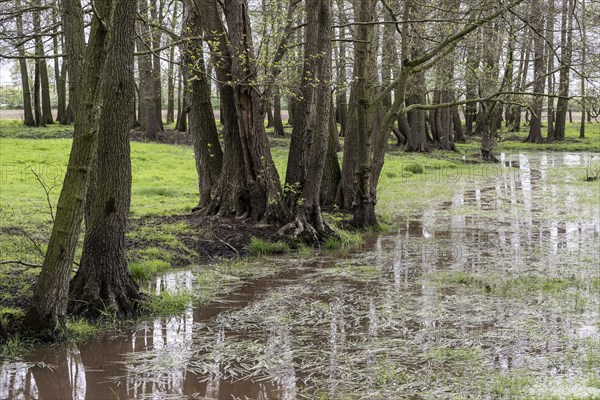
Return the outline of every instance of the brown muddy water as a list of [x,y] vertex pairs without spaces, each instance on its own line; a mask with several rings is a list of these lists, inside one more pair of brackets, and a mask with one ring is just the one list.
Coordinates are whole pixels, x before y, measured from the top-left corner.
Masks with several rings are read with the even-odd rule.
[[[183,315],[139,322],[134,329],[120,333],[109,332],[84,343],[39,348],[20,359],[2,360],[0,399],[392,399],[468,399],[600,399],[600,182],[583,182],[589,163],[600,163],[600,154],[554,154],[502,156],[503,166],[480,183],[461,180],[422,183],[432,185],[451,184],[457,187],[453,199],[425,210],[420,216],[401,216],[398,231],[371,237],[359,250],[292,260],[261,258],[257,263],[283,262],[289,264],[286,272],[274,278],[259,280],[210,306],[190,306]],[[199,290],[193,268],[157,278],[151,285],[155,291]]]

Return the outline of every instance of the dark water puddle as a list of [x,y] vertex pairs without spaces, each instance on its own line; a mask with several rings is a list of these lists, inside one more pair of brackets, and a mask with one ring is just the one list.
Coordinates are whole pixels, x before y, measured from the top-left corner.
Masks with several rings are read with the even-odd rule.
[[[179,317],[141,322],[135,329],[116,336],[110,335],[75,346],[40,348],[20,360],[3,360],[0,378],[0,399],[171,399],[416,398],[521,398],[533,395],[580,398],[600,397],[600,185],[582,182],[586,165],[600,159],[598,154],[502,155],[500,169],[482,183],[453,182],[457,192],[449,201],[427,208],[421,216],[401,217],[397,233],[371,237],[360,250],[334,258],[329,256],[293,261],[281,276],[260,279],[208,306],[192,307]],[[156,291],[197,290],[192,270],[165,275],[156,281]]]

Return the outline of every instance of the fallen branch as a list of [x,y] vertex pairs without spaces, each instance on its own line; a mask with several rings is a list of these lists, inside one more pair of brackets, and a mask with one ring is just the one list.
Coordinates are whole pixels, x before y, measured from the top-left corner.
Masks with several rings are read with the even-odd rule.
[[219,238],[216,239],[221,242],[223,244],[228,248],[236,253],[239,258],[240,255],[237,249],[228,243],[223,240]]
[[40,264],[35,264],[22,261],[18,260],[12,260],[8,261],[0,261],[0,265],[11,264],[16,264],[35,268],[42,267],[42,265]]

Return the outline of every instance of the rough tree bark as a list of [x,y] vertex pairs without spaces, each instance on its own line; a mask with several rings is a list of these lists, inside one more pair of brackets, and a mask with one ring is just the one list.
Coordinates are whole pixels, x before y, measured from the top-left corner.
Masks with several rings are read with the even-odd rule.
[[[336,112],[336,119],[340,126],[339,136],[345,138],[347,127],[348,103],[346,85],[347,87],[346,58],[346,45],[344,41],[346,38],[346,27],[342,27],[338,29],[339,33],[338,36],[340,40],[338,44],[338,55],[336,64],[337,68],[337,81]],[[344,0],[337,0],[338,22],[341,26],[347,24],[347,19],[344,8]]]
[[99,118],[97,152],[97,174],[104,178],[97,181],[90,207],[90,218],[87,222],[81,262],[76,275],[71,282],[70,295],[70,304],[75,312],[84,316],[94,318],[107,311],[117,316],[128,316],[134,312],[141,297],[138,285],[129,271],[127,264],[125,237],[131,198],[131,165],[129,140],[130,116],[135,94],[133,69],[136,9],[126,0],[115,0],[107,49],[106,68],[103,76],[100,93],[102,107]]
[[[148,49],[153,46],[147,43],[152,41],[152,37],[150,32],[143,22],[140,22],[137,43],[137,51],[141,53],[138,57],[138,66],[140,78],[139,89],[139,103],[140,111],[138,119],[149,140],[157,140],[158,136],[159,124],[157,117],[157,106],[155,85],[152,62],[152,56]],[[147,21],[149,13],[149,9],[147,0],[138,1],[139,12]]]
[[[152,57],[152,84],[151,88],[155,104],[154,110],[156,114],[157,131],[164,131],[162,116],[162,96],[161,59],[161,51],[162,31],[156,27],[150,28],[151,35]],[[164,15],[163,16],[164,1],[158,0],[154,0],[150,2],[149,12],[150,10],[150,17],[152,22],[159,22],[163,21]]]
[[53,338],[59,336],[66,317],[69,276],[83,218],[83,213],[91,159],[95,151],[98,107],[98,95],[99,77],[104,69],[105,59],[104,49],[107,33],[106,26],[100,21],[106,19],[110,14],[111,0],[97,0],[95,4],[99,15],[94,12],[87,50],[85,46],[83,26],[83,12],[79,0],[64,0],[62,9],[62,19],[65,24],[66,54],[69,60],[75,61],[84,53],[84,61],[81,67],[77,61],[68,63],[70,87],[75,89],[76,101],[73,102],[75,119],[72,148],[66,174],[56,210],[55,219],[42,268],[36,284],[29,308],[24,318],[24,327],[42,336]]
[[[211,194],[211,202],[207,210],[207,214],[244,216],[248,216],[250,211],[248,203],[248,186],[246,180],[246,176],[244,160],[244,154],[240,137],[237,114],[234,98],[233,86],[227,84],[218,85],[219,92],[224,152],[221,174]],[[230,49],[227,42],[227,33],[219,15],[216,0],[198,0],[195,4],[196,10],[201,18],[207,42],[211,44],[210,49],[217,79],[220,82],[232,82],[231,72],[232,60]]]
[[271,156],[261,112],[261,99],[254,82],[257,76],[247,0],[226,0],[224,10],[228,26],[229,40],[231,45],[232,63],[231,75],[234,82],[233,92],[243,152],[249,195],[248,203],[252,219],[269,223],[279,223],[289,221],[291,216],[282,194],[280,180]]
[[181,48],[184,78],[188,82],[189,88],[187,94],[189,107],[189,130],[192,137],[198,177],[200,199],[198,205],[194,210],[204,209],[210,205],[212,191],[220,176],[223,162],[223,152],[220,144],[210,96],[210,86],[205,67],[203,51],[203,42],[199,39],[192,39],[193,35],[200,38],[203,30],[202,21],[198,14],[196,8],[188,8],[185,13],[184,33],[189,38]]
[[[330,135],[331,107],[332,102],[330,85],[332,77],[331,61],[332,51],[330,38],[331,16],[331,0],[307,0],[306,42],[304,59],[303,82],[308,82],[302,86],[301,99],[298,105],[299,121],[294,127],[292,140],[296,145],[296,152],[292,153],[291,144],[288,165],[292,164],[292,168],[287,171],[286,180],[289,185],[298,184],[299,198],[295,193],[290,196],[292,202],[291,207],[295,216],[295,222],[282,228],[281,234],[292,228],[291,237],[303,235],[317,244],[332,232],[323,219],[321,211],[321,188],[328,147],[328,139]],[[301,158],[302,162],[297,163],[295,158]]]
[[359,227],[369,227],[377,224],[375,212],[375,200],[372,196],[371,174],[372,164],[371,160],[372,154],[371,144],[372,134],[372,126],[370,122],[369,107],[370,103],[369,68],[370,48],[369,44],[373,34],[373,26],[368,23],[374,20],[376,1],[368,0],[358,3],[357,21],[364,22],[356,28],[355,59],[355,68],[354,77],[356,84],[356,94],[355,103],[350,105],[355,109],[357,124],[357,161],[354,173],[353,198],[352,203],[353,223]]

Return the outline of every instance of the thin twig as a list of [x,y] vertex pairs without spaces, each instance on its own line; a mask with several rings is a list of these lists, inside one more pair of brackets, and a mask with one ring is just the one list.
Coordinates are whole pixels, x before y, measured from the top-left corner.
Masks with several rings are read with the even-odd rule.
[[51,186],[47,185],[43,179],[35,172],[33,168],[30,167],[31,172],[32,172],[42,187],[46,195],[47,202],[49,207],[51,219],[53,224],[55,220],[52,204],[50,197],[50,192],[54,189],[55,185]]

